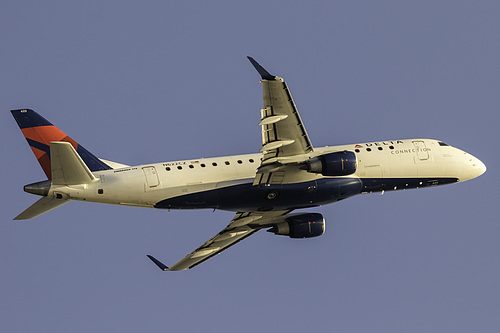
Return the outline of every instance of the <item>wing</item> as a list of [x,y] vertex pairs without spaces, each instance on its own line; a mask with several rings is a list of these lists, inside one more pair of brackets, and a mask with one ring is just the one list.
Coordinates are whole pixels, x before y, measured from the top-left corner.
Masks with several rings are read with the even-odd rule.
[[147,255],[159,268],[165,271],[174,271],[190,269],[198,265],[248,237],[263,228],[270,226],[275,223],[277,219],[281,219],[291,211],[286,211],[265,212],[251,213],[247,212],[237,213],[232,220],[223,230],[192,252],[171,267],[165,265],[151,255]]
[[[307,154],[312,152],[313,148],[287,86],[283,79],[270,74],[252,58],[248,57],[253,65],[262,77],[264,107],[261,110],[262,142],[262,148],[263,156],[254,181],[253,185],[287,183],[287,176],[293,176],[298,173],[306,173],[299,164],[307,159]],[[231,246],[248,237],[263,228],[282,222],[290,210],[285,211],[261,212],[238,212],[229,225],[220,232],[170,268],[149,254],[148,256],[159,268],[165,271],[169,271],[190,269],[218,254]]]
[[288,88],[286,84],[282,78],[270,74],[259,64],[253,58],[248,57],[253,65],[262,77],[263,95],[263,102],[264,106],[261,110],[261,121],[259,124],[262,128],[262,147],[263,157],[253,185],[275,183],[277,182],[272,180],[273,173],[280,173],[278,178],[282,180],[283,165],[289,162],[298,162],[304,160],[303,156],[313,151],[313,147],[309,138]]

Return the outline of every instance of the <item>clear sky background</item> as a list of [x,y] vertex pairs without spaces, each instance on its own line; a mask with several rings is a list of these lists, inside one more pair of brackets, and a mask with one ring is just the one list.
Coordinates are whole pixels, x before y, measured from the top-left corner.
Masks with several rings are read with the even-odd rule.
[[[0,71],[2,194],[0,217],[0,332],[192,332],[196,331],[245,332],[496,332],[500,326],[500,229],[498,209],[500,46],[500,2],[494,1],[190,1],[2,1],[0,5]],[[33,108],[99,157],[128,164],[136,164],[257,152],[261,144],[259,122],[262,92],[258,74],[245,57],[253,56],[270,72],[286,79],[314,146],[411,138],[437,138],[473,154],[485,163],[489,170],[476,180],[437,188],[358,196],[335,204],[310,210],[325,215],[327,234],[315,239],[296,240],[261,232],[192,270],[162,273],[145,255],[150,253],[172,265],[227,225],[234,213],[219,211],[164,211],[73,202],[30,221],[11,221],[38,198],[22,191],[25,184],[45,179],[44,175],[10,113],[15,108]]]

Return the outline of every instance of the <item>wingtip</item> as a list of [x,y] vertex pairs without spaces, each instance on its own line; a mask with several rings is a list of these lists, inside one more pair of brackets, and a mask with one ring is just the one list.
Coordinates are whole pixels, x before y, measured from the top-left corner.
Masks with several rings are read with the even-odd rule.
[[274,80],[275,78],[275,76],[271,74],[258,63],[253,57],[249,56],[247,56],[247,57],[254,67],[258,72],[261,76],[263,80]]
[[151,255],[147,255],[148,258],[152,261],[163,271],[168,271],[169,269],[169,267],[165,265],[161,262],[155,258]]

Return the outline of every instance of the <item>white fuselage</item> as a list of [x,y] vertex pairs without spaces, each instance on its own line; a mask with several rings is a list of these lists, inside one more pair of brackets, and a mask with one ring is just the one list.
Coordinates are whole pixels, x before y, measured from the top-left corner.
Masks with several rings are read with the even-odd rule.
[[[94,172],[98,180],[86,185],[68,186],[52,186],[48,196],[60,195],[69,199],[132,206],[167,208],[217,208],[231,210],[238,210],[245,206],[245,200],[250,201],[261,197],[256,193],[252,194],[251,199],[247,196],[259,165],[262,153],[147,164]],[[282,183],[262,187],[263,196],[274,188],[292,195],[294,191],[309,193],[315,191],[333,178],[359,180],[359,189],[349,195],[379,191],[424,187],[468,180],[481,175],[486,169],[483,163],[473,156],[461,150],[431,139],[405,139],[317,148],[305,157],[306,159],[336,151],[354,151],[357,159],[357,169],[353,175],[338,177],[328,177],[297,168],[296,172],[289,172],[287,178]],[[338,197],[311,195],[299,207],[315,206],[339,200]],[[258,210],[262,203],[249,203],[249,210]],[[183,198],[185,204],[177,204],[176,198]],[[236,202],[229,205],[225,204],[224,200]],[[296,184],[305,184],[303,188]]]

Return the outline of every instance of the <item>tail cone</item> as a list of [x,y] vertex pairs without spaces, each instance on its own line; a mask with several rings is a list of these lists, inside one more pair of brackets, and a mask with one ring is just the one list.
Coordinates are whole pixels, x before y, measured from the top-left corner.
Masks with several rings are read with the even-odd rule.
[[44,180],[46,181],[42,181],[30,184],[24,186],[24,190],[25,192],[37,195],[43,196],[47,196],[48,193],[51,186],[51,181],[49,180]]

